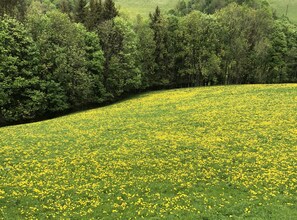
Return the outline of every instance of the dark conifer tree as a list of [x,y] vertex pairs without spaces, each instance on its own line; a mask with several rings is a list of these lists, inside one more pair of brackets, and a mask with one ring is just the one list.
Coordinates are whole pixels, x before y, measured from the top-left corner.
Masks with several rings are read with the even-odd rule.
[[87,18],[86,25],[89,30],[93,30],[101,23],[103,19],[102,18],[103,9],[102,2],[101,0],[97,1],[98,0],[90,0],[88,16]]
[[98,0],[95,5],[96,7],[96,12],[98,16],[96,18],[97,20],[96,21],[99,25],[103,20],[103,9],[104,11],[102,0]]
[[119,15],[117,14],[119,14],[117,9],[116,8],[114,3],[113,0],[105,0],[104,4],[103,5],[103,19],[106,20],[110,20],[117,16]]
[[154,39],[156,47],[154,52],[155,64],[154,72],[155,76],[155,85],[158,86],[164,85],[168,85],[170,80],[169,73],[168,75],[169,68],[168,66],[170,61],[169,60],[166,42],[167,38],[166,27],[166,23],[164,19],[161,14],[160,8],[156,6],[156,9],[154,13],[150,15],[150,28],[153,30],[154,34]]
[[25,15],[27,10],[28,2],[24,0],[1,0],[0,3],[0,16],[3,16],[4,14],[20,19],[24,19]]
[[78,0],[75,11],[75,21],[81,23],[85,24],[85,23],[87,19],[87,15],[88,13],[86,5],[87,5],[87,4],[86,0]]
[[62,0],[58,6],[58,7],[60,10],[60,11],[69,15],[70,15],[71,9],[70,3],[69,0]]

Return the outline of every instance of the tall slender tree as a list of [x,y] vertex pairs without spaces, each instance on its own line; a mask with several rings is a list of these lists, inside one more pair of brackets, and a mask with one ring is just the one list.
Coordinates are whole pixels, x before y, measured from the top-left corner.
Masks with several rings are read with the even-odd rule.
[[113,0],[105,0],[103,6],[103,19],[106,20],[110,20],[114,18],[119,15],[119,13],[115,6],[115,4]]
[[142,85],[144,89],[153,85],[154,79],[154,72],[155,62],[154,55],[155,47],[154,34],[152,29],[150,28],[148,23],[139,15],[137,17],[136,25],[135,23],[134,29],[139,39],[138,49],[139,53],[139,58],[141,66],[141,71],[143,74]]
[[76,3],[75,14],[75,21],[80,23],[84,24],[86,23],[88,11],[87,6],[87,1],[85,0],[78,0],[77,5]]
[[89,7],[88,15],[87,17],[86,26],[88,29],[89,30],[93,30],[97,28],[99,24],[103,21],[103,8],[102,1],[100,0],[90,0]]
[[154,13],[150,15],[150,28],[153,30],[154,36],[155,45],[154,58],[155,63],[154,68],[154,81],[155,86],[158,86],[165,85],[169,84],[170,79],[168,71],[169,71],[169,59],[166,41],[167,39],[166,26],[166,22],[162,15],[161,14],[160,8],[157,6]]
[[68,14],[70,17],[71,7],[69,0],[63,0],[58,4],[58,8],[59,8],[61,12]]

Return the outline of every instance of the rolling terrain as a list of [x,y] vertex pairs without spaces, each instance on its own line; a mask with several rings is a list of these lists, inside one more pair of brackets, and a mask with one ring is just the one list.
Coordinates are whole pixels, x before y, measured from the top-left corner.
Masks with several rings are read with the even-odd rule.
[[[129,0],[116,0],[116,5],[124,12],[133,16],[135,16],[138,14],[142,15],[143,17],[147,17],[149,13],[154,11],[155,8],[158,4],[161,9],[161,10],[165,12],[171,9],[175,8],[176,4],[177,4],[178,0],[158,0],[160,1],[154,0],[141,0],[137,1]],[[297,23],[297,0],[267,0],[276,11],[277,15],[281,16],[286,14],[286,10],[287,11],[287,15],[290,19],[292,22]],[[288,7],[288,12],[287,9],[287,5]]]
[[147,16],[148,18],[149,13],[154,11],[157,5],[160,7],[163,12],[165,12],[171,9],[175,8],[175,7],[178,2],[178,0],[142,0],[138,1],[130,0],[115,0],[116,5],[124,12],[133,16],[135,16],[139,14],[146,18]]
[[253,85],[208,87],[151,92],[108,106],[37,123],[0,128],[0,219],[44,219],[48,218],[69,219],[242,219],[297,219],[296,195],[297,179],[296,169],[297,153],[297,84],[285,85]]
[[287,15],[292,22],[297,23],[297,0],[270,0],[267,2],[269,2],[274,9],[275,9],[278,16]]

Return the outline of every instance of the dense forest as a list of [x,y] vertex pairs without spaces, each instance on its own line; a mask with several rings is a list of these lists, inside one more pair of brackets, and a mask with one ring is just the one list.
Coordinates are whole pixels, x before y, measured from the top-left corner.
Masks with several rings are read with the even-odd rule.
[[119,12],[112,0],[1,0],[0,8],[0,125],[24,122],[89,106],[94,106],[115,101],[128,94],[147,89],[236,84],[271,83],[280,83],[297,82],[297,27],[285,17],[277,18],[266,1],[254,0],[200,0],[180,1],[176,7],[165,14],[159,7],[145,18],[138,16],[133,21]]

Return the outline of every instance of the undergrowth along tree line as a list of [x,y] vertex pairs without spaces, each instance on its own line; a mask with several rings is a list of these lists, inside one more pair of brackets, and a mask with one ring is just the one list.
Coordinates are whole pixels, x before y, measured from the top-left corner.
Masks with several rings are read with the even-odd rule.
[[87,106],[110,102],[138,90],[157,88],[256,83],[274,83],[297,82],[297,27],[286,18],[276,18],[266,1],[209,1],[202,6],[199,1],[180,1],[176,8],[164,14],[159,7],[145,19],[139,16],[134,20],[127,19],[125,15],[120,15],[112,0],[56,0],[38,1],[5,0],[0,2],[0,125],[26,121],[41,117]]

